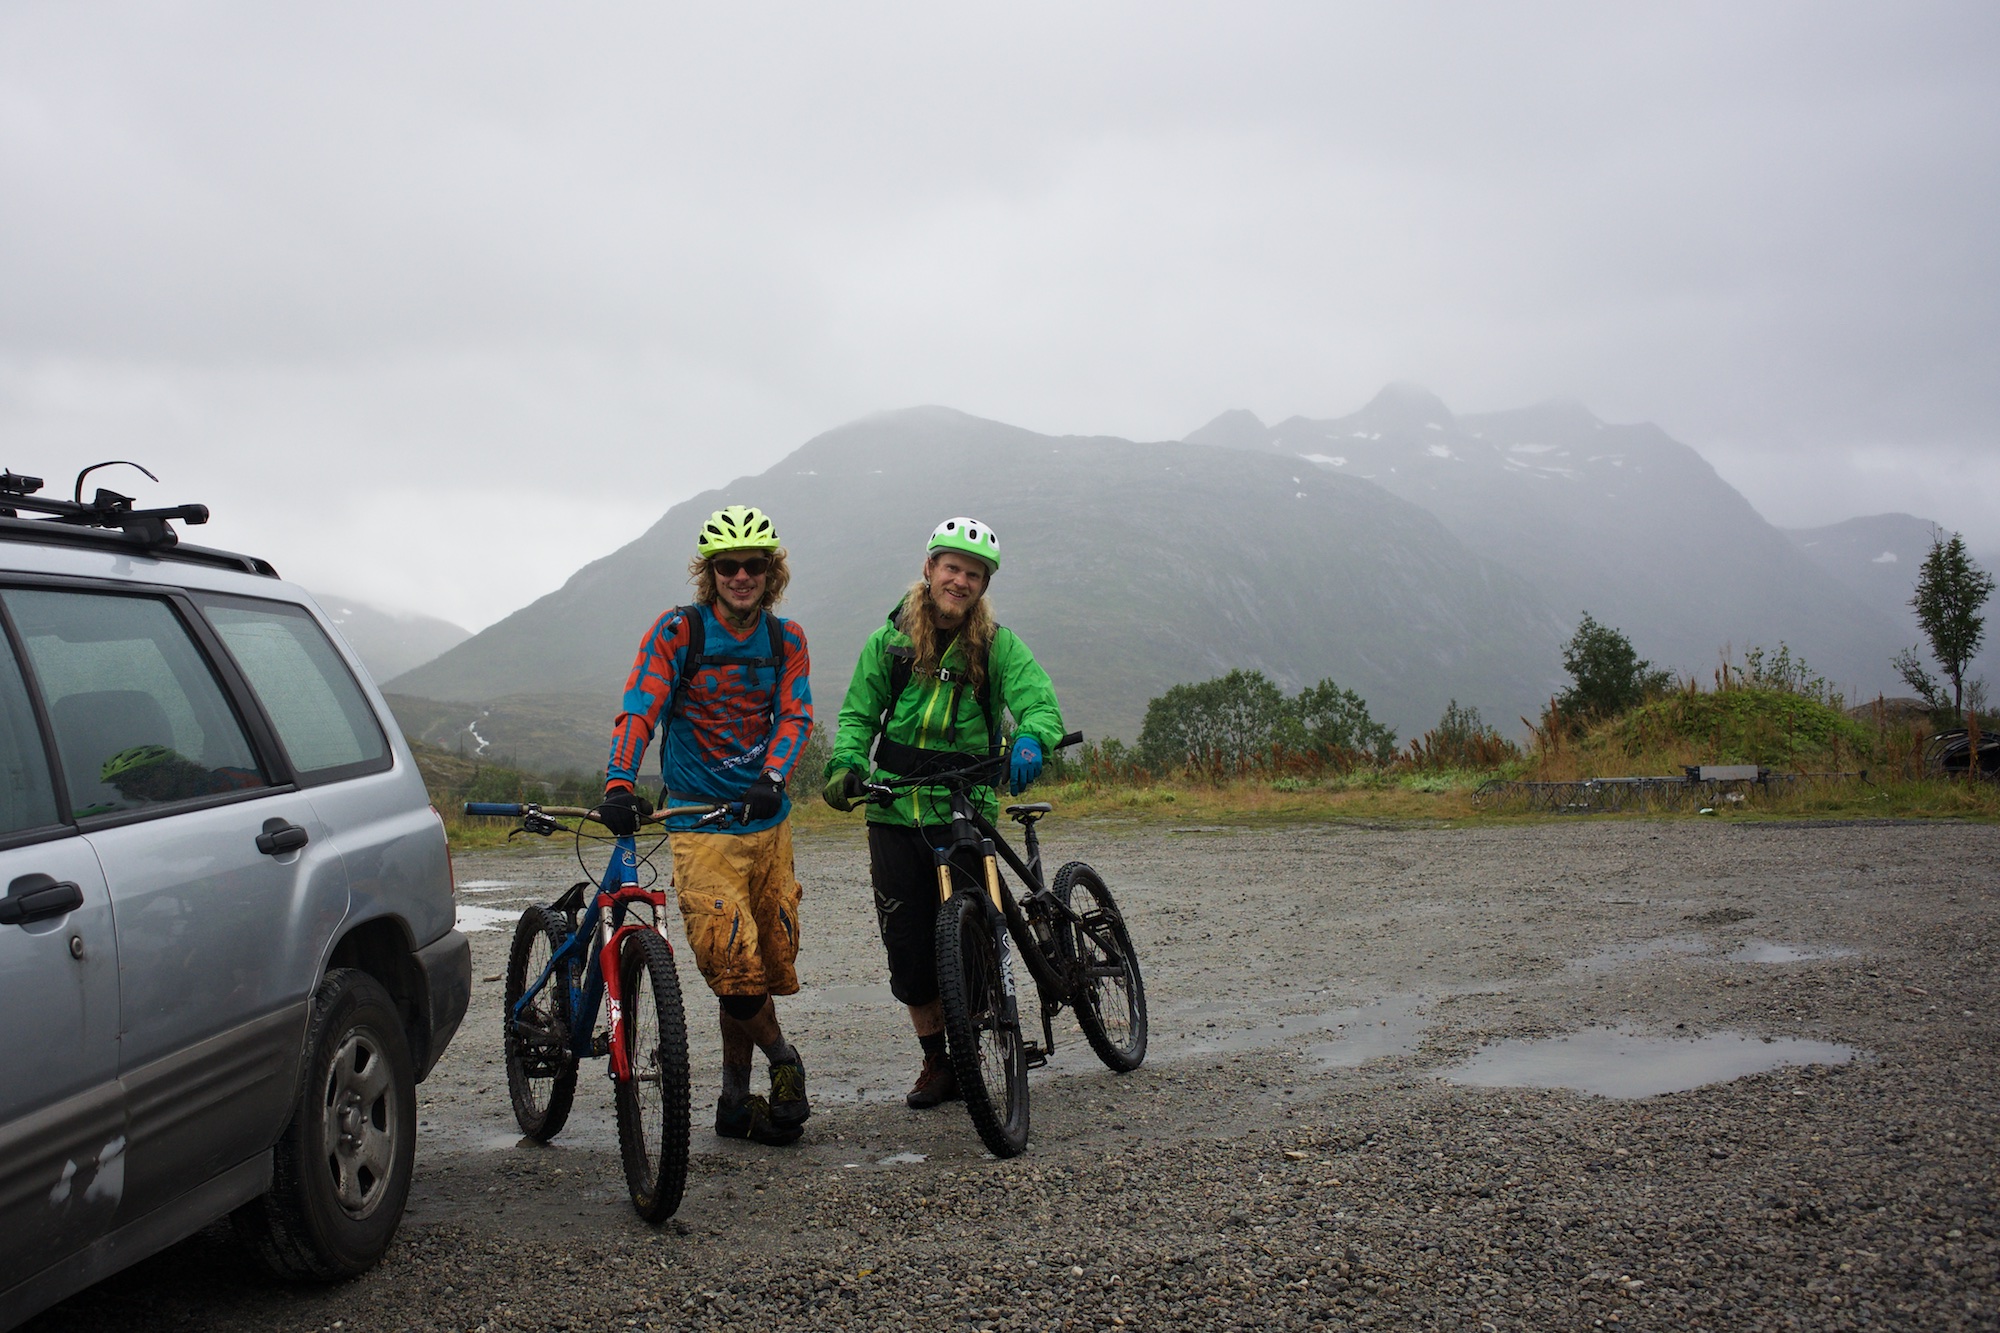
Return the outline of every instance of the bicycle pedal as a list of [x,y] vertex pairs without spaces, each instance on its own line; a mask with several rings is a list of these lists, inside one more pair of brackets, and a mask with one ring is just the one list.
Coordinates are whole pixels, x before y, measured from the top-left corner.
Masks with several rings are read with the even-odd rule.
[[1024,1041],[1023,1046],[1027,1067],[1031,1069],[1043,1067],[1047,1064],[1049,1056],[1048,1051],[1038,1043],[1031,1041]]

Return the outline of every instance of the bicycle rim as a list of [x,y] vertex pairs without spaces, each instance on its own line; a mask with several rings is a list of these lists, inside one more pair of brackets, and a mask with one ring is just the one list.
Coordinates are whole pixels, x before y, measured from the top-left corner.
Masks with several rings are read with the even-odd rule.
[[980,1139],[996,1157],[1009,1158],[1024,1152],[1029,1134],[1029,1097],[1026,1056],[1018,1029],[1009,1029],[1004,1022],[1005,995],[995,937],[981,898],[972,893],[960,893],[940,906],[936,933],[938,982],[953,1072]]
[[1148,1027],[1144,985],[1128,931],[1110,892],[1091,866],[1073,861],[1059,871],[1054,891],[1079,919],[1075,924],[1066,923],[1062,935],[1071,980],[1073,1008],[1088,1043],[1107,1067],[1127,1073],[1142,1064],[1147,1050]]
[[568,934],[563,918],[541,906],[528,908],[518,922],[510,951],[503,992],[504,1053],[510,1098],[519,1127],[528,1138],[546,1142],[562,1129],[571,1108],[577,1074],[575,1061],[568,1047],[569,967],[552,974],[534,1000],[516,1016],[515,1007],[527,989],[540,976]]
[[641,1217],[654,1224],[672,1216],[682,1200],[688,1165],[690,1128],[688,1063],[683,1007],[672,952],[664,940],[649,930],[627,936],[619,958],[623,993],[623,1037],[630,1075],[616,1086],[616,1109],[621,1150],[631,1201]]

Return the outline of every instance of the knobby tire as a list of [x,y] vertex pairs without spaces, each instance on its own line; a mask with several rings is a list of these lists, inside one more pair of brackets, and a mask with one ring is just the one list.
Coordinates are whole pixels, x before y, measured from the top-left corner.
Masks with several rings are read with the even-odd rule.
[[982,1143],[998,1158],[1016,1157],[1026,1149],[1029,1132],[1029,1095],[1026,1051],[1017,1027],[1010,1031],[1004,1026],[1005,998],[994,934],[984,900],[975,889],[956,893],[939,907],[935,936],[937,976],[950,1060],[961,1093]]
[[508,1088],[517,1122],[524,1135],[541,1143],[550,1140],[561,1130],[571,1110],[577,1077],[577,1063],[570,1049],[570,1007],[575,965],[569,963],[552,974],[532,1003],[515,1018],[515,1005],[568,937],[568,918],[545,907],[528,907],[517,924],[509,956],[503,993],[504,1048]]
[[1139,1068],[1147,1051],[1148,1027],[1144,985],[1130,937],[1113,897],[1096,872],[1084,862],[1069,862],[1058,871],[1052,892],[1081,920],[1077,923],[1061,922],[1058,937],[1072,985],[1071,1004],[1088,1043],[1106,1066],[1120,1074]]
[[668,943],[650,929],[628,935],[619,950],[624,1012],[623,1034],[631,1076],[616,1085],[616,1109],[621,1151],[631,1200],[640,1217],[651,1223],[660,1223],[677,1212],[685,1189],[690,1149],[690,1089],[685,1021],[675,962]]

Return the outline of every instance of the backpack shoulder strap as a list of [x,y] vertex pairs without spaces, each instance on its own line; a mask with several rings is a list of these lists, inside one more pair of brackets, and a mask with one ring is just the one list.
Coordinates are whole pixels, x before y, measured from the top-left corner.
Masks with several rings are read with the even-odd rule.
[[691,677],[705,659],[705,632],[701,608],[697,603],[676,608],[688,630],[688,641],[677,669],[668,704],[663,713],[669,720],[667,725],[671,727],[671,719],[684,715],[688,685]]
[[768,663],[774,671],[769,711],[771,726],[775,732],[779,716],[786,649],[785,622],[767,610],[763,613],[767,632],[767,643],[769,650]]

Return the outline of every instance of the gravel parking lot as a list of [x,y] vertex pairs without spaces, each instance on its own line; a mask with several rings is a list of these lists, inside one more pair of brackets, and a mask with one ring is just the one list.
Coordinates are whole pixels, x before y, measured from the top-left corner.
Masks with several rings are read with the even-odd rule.
[[476,958],[472,1017],[421,1096],[423,1123],[413,1204],[397,1243],[377,1272],[336,1288],[291,1288],[260,1277],[218,1228],[70,1300],[28,1326],[40,1333],[75,1329],[1122,1328],[1308,1328],[1984,1327],[2000,1325],[2000,1240],[1996,1240],[1995,908],[2000,829],[1985,826],[1573,821],[1504,828],[1186,828],[1059,820],[1047,826],[1049,863],[1088,858],[1122,898],[1151,992],[1152,1050],[1144,1069],[1118,1078],[1098,1065],[1065,1015],[1051,1066],[1034,1074],[1034,1140],[1024,1158],[986,1158],[961,1107],[906,1111],[917,1047],[883,980],[859,831],[801,836],[806,990],[780,1010],[808,1065],[815,1112],[803,1142],[787,1150],[716,1140],[707,1126],[718,1075],[712,1005],[684,962],[696,1061],[695,1166],[680,1214],[658,1230],[637,1222],[625,1200],[607,1084],[587,1068],[568,1130],[547,1148],[517,1138],[499,1059],[499,982],[512,916],[578,877],[565,845],[460,857],[456,873]]

